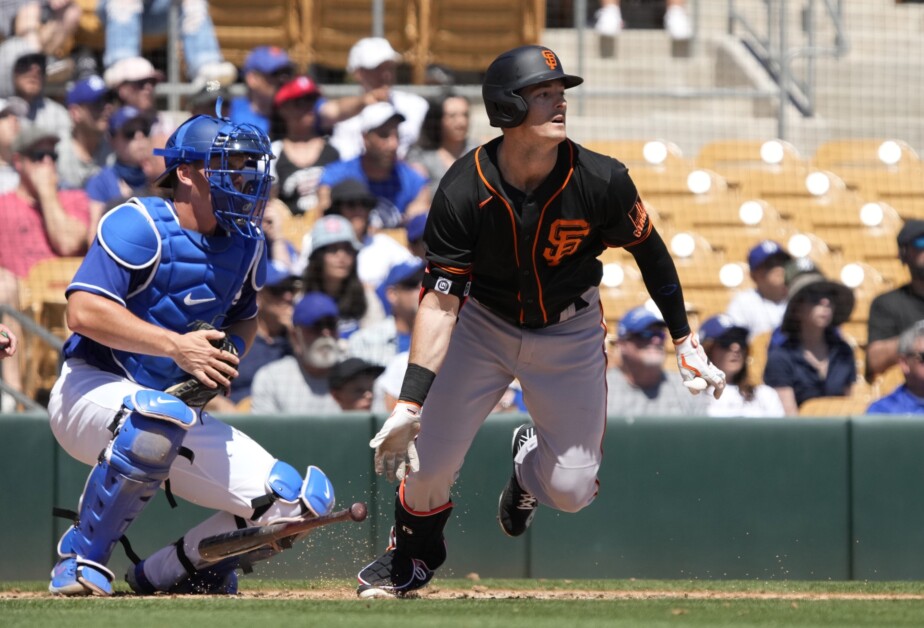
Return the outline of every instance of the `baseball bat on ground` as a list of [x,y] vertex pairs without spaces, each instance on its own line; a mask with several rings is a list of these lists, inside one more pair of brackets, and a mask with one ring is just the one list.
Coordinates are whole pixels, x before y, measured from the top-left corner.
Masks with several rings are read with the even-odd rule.
[[201,540],[198,547],[199,555],[205,560],[216,560],[245,553],[322,526],[345,521],[361,522],[366,518],[367,510],[365,503],[357,502],[349,508],[327,514],[323,516],[300,520],[245,528],[207,537]]

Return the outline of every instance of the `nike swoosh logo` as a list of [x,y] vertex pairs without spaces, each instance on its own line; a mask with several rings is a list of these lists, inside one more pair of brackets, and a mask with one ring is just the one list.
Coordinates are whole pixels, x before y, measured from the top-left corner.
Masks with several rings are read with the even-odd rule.
[[195,299],[192,297],[192,293],[188,293],[183,299],[183,303],[188,306],[192,306],[205,303],[216,300],[216,297],[205,298],[203,299]]
[[167,404],[174,403],[178,400],[172,398],[164,397],[157,397],[155,401],[160,404]]
[[329,485],[325,485],[324,495],[328,500],[330,497],[330,487]]

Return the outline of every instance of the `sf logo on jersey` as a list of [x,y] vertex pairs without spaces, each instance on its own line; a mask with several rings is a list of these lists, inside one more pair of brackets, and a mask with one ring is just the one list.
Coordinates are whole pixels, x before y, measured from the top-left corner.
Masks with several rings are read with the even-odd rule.
[[557,219],[552,224],[549,234],[549,242],[552,246],[545,248],[542,255],[550,267],[559,265],[564,258],[575,253],[583,240],[589,233],[589,223],[582,219]]

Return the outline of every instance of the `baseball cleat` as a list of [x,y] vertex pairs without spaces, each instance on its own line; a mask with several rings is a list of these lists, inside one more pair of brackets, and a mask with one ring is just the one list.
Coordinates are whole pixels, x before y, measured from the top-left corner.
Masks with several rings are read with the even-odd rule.
[[[509,536],[514,537],[522,535],[528,528],[536,512],[538,502],[535,497],[521,487],[516,476],[516,467],[514,462],[514,469],[508,482],[499,499],[497,519],[504,533]],[[512,445],[512,456],[515,460],[518,453],[531,437],[535,437],[535,428],[528,423],[520,426],[514,431]]]
[[362,569],[358,575],[359,585],[357,589],[357,595],[361,598],[368,599],[390,597],[404,597],[428,584],[435,572],[429,569],[422,560],[409,558],[394,548],[390,548],[380,557]]

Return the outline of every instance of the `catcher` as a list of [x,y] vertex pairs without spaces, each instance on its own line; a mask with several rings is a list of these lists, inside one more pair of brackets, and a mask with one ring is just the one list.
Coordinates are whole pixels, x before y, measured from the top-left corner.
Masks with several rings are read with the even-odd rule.
[[114,575],[106,566],[117,540],[166,480],[172,493],[189,501],[219,511],[180,538],[129,569],[125,579],[137,594],[161,592],[223,594],[237,591],[236,567],[266,555],[207,561],[196,550],[202,538],[243,527],[329,514],[335,502],[331,483],[319,468],[310,466],[304,477],[291,465],[275,459],[252,439],[201,410],[207,401],[230,386],[240,359],[255,338],[257,305],[254,297],[265,279],[267,261],[261,220],[271,183],[269,164],[272,154],[267,136],[254,127],[207,116],[196,116],[183,123],[156,154],[165,157],[166,168],[157,182],[172,191],[172,200],[136,197],[108,212],[99,223],[98,236],[67,290],[67,324],[74,333],[63,348],[65,362],[49,403],[51,427],[58,442],[73,457],[91,466],[75,522],[58,542],[59,560],[51,573],[50,592],[65,595],[111,595]]

